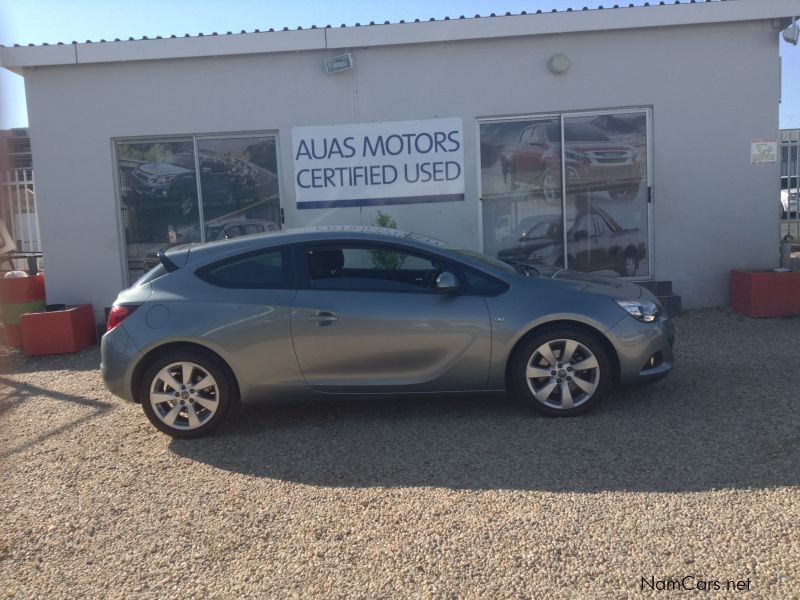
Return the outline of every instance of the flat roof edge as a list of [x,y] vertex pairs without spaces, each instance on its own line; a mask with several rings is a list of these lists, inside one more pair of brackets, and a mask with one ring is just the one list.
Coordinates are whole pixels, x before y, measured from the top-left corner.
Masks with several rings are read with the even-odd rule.
[[0,66],[16,72],[27,67],[203,57],[397,45],[570,33],[752,21],[800,16],[800,7],[797,0],[729,0],[691,4],[686,3],[627,8],[612,8],[518,15],[332,28],[318,28],[237,34],[192,36],[107,42],[94,42],[0,48]]

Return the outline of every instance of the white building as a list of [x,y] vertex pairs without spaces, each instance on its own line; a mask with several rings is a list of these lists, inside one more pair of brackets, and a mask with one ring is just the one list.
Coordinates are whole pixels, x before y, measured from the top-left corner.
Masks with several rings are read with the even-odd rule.
[[[780,34],[800,12],[797,0],[741,0],[341,27],[5,48],[0,49],[0,65],[24,75],[34,157],[40,226],[49,302],[92,302],[98,316],[167,243],[216,238],[269,228],[327,224],[375,224],[381,210],[405,228],[491,254],[586,270],[615,271],[638,280],[671,281],[687,308],[727,303],[730,269],[773,267],[778,261],[776,197]],[[332,64],[336,72],[326,73],[325,59],[344,56]]]

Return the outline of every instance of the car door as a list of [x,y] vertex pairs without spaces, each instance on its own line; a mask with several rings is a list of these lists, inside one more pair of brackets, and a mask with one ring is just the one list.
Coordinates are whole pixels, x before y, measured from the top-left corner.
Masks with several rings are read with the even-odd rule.
[[488,308],[483,297],[462,292],[439,293],[434,288],[437,275],[454,267],[445,260],[394,244],[347,242],[343,243],[310,244],[297,248],[296,261],[300,266],[300,288],[292,306],[291,326],[296,355],[307,384],[320,391],[377,393],[386,392],[455,391],[484,389],[487,383],[491,349],[491,332]]
[[518,177],[527,181],[533,181],[541,176],[544,170],[544,154],[547,148],[547,142],[545,129],[543,125],[538,125],[528,129],[525,133],[519,160],[517,166]]
[[592,237],[594,233],[594,229],[589,216],[585,214],[579,214],[576,219],[575,222],[569,232],[569,268],[575,270],[588,270],[591,258]]

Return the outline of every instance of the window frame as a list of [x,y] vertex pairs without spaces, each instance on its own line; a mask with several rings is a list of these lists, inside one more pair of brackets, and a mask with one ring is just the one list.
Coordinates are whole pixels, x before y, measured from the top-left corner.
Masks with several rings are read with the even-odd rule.
[[[294,290],[298,289],[297,284],[296,270],[294,266],[295,259],[292,245],[264,247],[243,252],[220,259],[196,268],[193,274],[202,281],[214,287],[226,289],[247,290]],[[283,282],[279,285],[266,285],[252,286],[232,285],[221,281],[213,277],[210,272],[215,269],[256,256],[280,251],[282,255]]]
[[[475,146],[474,157],[478,167],[475,171],[475,181],[481,201],[476,205],[479,238],[481,251],[489,251],[493,244],[486,233],[494,226],[487,219],[486,207],[492,198],[483,196],[484,190],[483,184],[485,178],[481,164],[481,146],[482,127],[493,124],[509,124],[521,122],[530,126],[532,122],[540,122],[546,120],[554,120],[556,125],[562,128],[569,119],[577,117],[592,117],[643,114],[646,121],[644,128],[646,139],[643,151],[646,158],[646,169],[643,180],[649,195],[644,218],[648,233],[645,238],[647,275],[639,274],[629,277],[620,277],[621,281],[641,282],[656,280],[657,234],[654,224],[657,218],[657,184],[655,173],[654,141],[656,136],[654,130],[654,105],[644,104],[611,108],[599,106],[575,110],[565,110],[554,112],[505,114],[501,116],[488,114],[476,116],[474,122]],[[563,225],[563,242],[565,249],[569,243],[570,220],[565,209],[567,191],[563,175],[567,171],[562,169],[561,202],[561,217]],[[565,164],[566,143],[562,144],[560,137],[553,141],[561,146],[561,165]],[[565,251],[562,268],[571,268],[568,262],[568,253]]]
[[[270,138],[274,141],[276,158],[276,168],[274,173],[278,191],[277,196],[278,216],[275,230],[281,230],[284,226],[283,211],[286,200],[286,191],[282,166],[282,153],[281,136],[278,128],[268,129],[201,132],[194,131],[126,136],[112,136],[108,141],[112,163],[111,167],[114,185],[114,199],[117,217],[116,222],[118,238],[120,287],[127,288],[144,274],[133,277],[131,270],[128,242],[126,234],[126,222],[128,218],[125,208],[122,185],[123,181],[119,165],[119,144],[190,142],[192,146],[191,153],[197,158],[200,143],[212,140],[224,140],[236,138]],[[202,241],[206,243],[205,232],[206,219],[202,211],[203,206],[199,167],[199,161],[196,161],[194,171],[196,195],[200,212],[198,223],[201,229]]]

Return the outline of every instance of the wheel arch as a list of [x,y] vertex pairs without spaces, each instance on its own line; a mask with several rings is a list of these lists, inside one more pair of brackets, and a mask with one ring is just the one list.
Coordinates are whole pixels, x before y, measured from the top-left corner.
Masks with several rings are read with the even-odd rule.
[[580,321],[569,319],[559,319],[535,326],[518,338],[508,355],[505,367],[505,377],[506,389],[511,389],[511,368],[520,347],[530,338],[550,330],[566,327],[577,329],[584,333],[593,337],[603,346],[607,353],[612,366],[612,376],[615,387],[619,384],[621,377],[621,368],[618,354],[608,337],[598,329],[589,324]]
[[636,245],[632,244],[628,244],[623,251],[622,256],[626,256],[630,255],[635,256],[638,260],[640,252]]
[[240,402],[240,393],[238,379],[227,361],[215,351],[206,346],[195,342],[181,341],[176,341],[163,344],[149,350],[138,362],[134,368],[130,379],[131,389],[131,396],[137,404],[142,402],[139,396],[142,378],[147,370],[154,361],[171,352],[192,351],[209,356],[216,360],[226,372],[233,386],[235,402]]

